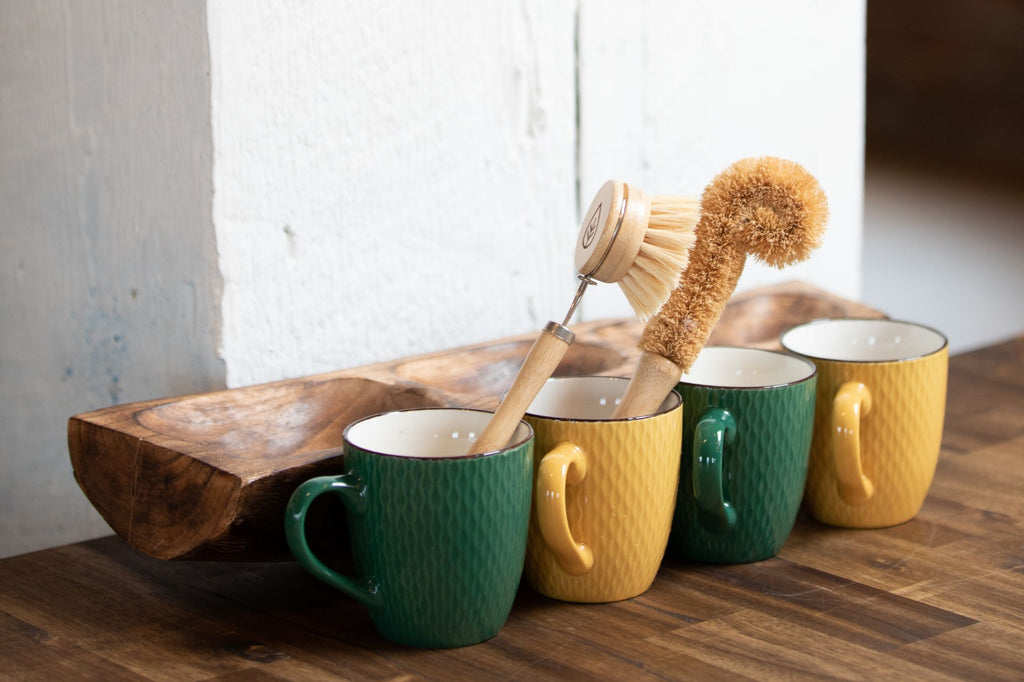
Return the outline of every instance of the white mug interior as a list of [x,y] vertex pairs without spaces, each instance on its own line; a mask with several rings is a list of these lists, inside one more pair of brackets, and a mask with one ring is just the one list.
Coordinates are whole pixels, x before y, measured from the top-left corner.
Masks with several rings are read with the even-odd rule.
[[817,370],[813,364],[803,359],[777,352],[751,348],[711,346],[703,348],[689,371],[681,376],[680,382],[688,384],[728,388],[766,388],[796,383],[812,377]]
[[[468,456],[469,448],[491,419],[493,413],[479,410],[448,408],[424,408],[389,412],[365,418],[350,425],[345,431],[345,440],[359,449],[385,455],[416,458],[451,458]],[[528,424],[520,422],[507,449],[519,446],[531,437],[532,431]]]
[[[541,389],[527,410],[527,414],[544,418],[586,421],[612,420],[615,409],[619,405],[629,383],[628,379],[620,377],[609,377],[591,376],[589,377],[559,377],[549,379]],[[679,404],[680,398],[673,391],[663,402],[655,414],[659,414],[670,410]]]
[[914,323],[884,319],[831,319],[812,322],[795,327],[782,335],[781,342],[785,349],[803,356],[825,360],[856,362],[891,362],[908,360],[928,356],[946,347],[947,340],[942,334],[932,329]]

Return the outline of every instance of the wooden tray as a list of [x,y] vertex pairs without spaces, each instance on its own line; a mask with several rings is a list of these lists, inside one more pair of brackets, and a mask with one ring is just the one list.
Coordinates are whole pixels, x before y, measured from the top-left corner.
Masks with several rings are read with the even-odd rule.
[[[382,411],[421,406],[466,406],[492,409],[511,383],[537,332],[442,352],[312,376],[229,390],[120,405],[70,417],[68,428],[69,450],[75,477],[89,500],[118,535],[139,550],[159,559],[208,559],[265,560],[290,558],[283,535],[283,511],[293,489],[312,476],[342,472],[342,432],[351,421]],[[797,282],[748,291],[733,298],[711,335],[710,344],[776,347],[780,333],[794,324],[822,317],[882,317],[878,311]],[[588,322],[574,327],[577,337],[555,375],[631,375],[639,353],[635,347],[643,326],[638,320]],[[332,544],[328,521],[339,511],[323,498],[311,510],[307,526],[313,546],[320,552],[340,551],[337,537]]]

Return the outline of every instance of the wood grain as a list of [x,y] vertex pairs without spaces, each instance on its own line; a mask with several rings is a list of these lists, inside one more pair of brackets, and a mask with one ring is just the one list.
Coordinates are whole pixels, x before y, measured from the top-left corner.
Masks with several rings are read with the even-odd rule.
[[[290,559],[284,538],[282,517],[289,495],[305,478],[342,471],[342,433],[350,422],[378,412],[412,407],[457,405],[494,409],[501,394],[509,388],[536,337],[536,333],[457,349],[314,376],[225,391],[117,406],[71,417],[68,426],[69,451],[75,478],[90,501],[117,534],[140,550],[160,559]],[[801,283],[789,283],[738,294],[711,335],[711,344],[777,346],[779,333],[789,326],[822,316],[880,316],[879,312]],[[636,319],[585,323],[574,328],[576,335],[554,375],[632,375],[639,352],[635,347],[643,326]],[[332,502],[319,501],[311,510],[308,526],[312,541],[321,552],[338,555],[345,543],[329,530]]]
[[213,680],[456,679],[952,679],[1019,680],[1024,674],[1024,383],[1021,379],[1024,337],[951,359],[946,431],[937,474],[921,514],[909,523],[881,530],[845,530],[822,526],[804,513],[778,558],[737,566],[701,565],[667,556],[651,589],[639,597],[614,604],[569,604],[542,597],[523,584],[505,628],[489,642],[459,650],[417,651],[380,639],[364,609],[319,582],[294,563],[161,561],[135,550],[117,536],[0,560],[0,679]]

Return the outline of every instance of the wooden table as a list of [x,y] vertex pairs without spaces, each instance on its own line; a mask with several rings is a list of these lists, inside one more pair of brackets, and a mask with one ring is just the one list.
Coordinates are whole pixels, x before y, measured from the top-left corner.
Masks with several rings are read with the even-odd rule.
[[781,555],[765,562],[734,566],[696,565],[668,557],[653,587],[642,597],[614,604],[579,605],[554,602],[522,587],[508,623],[495,639],[473,647],[441,651],[411,650],[378,638],[364,609],[316,581],[294,563],[171,562],[150,558],[114,536],[0,560],[0,679],[304,680],[380,678],[697,678],[1022,679],[1024,670],[1024,337],[952,358],[943,449],[930,495],[917,519],[895,528],[871,531],[836,530],[802,516]]

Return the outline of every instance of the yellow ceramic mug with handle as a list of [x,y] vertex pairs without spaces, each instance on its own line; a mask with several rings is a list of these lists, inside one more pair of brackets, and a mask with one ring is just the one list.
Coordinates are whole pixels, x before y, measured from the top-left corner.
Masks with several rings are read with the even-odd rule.
[[646,591],[655,578],[666,549],[675,506],[681,450],[682,424],[682,401],[674,391],[653,415],[617,420],[611,417],[627,386],[628,379],[608,377],[573,377],[549,379],[532,403],[525,418],[535,430],[535,489],[528,541],[525,572],[528,582],[540,593],[556,599],[575,602],[610,602],[634,597]]
[[812,515],[822,522],[840,527],[873,528],[898,525],[915,517],[927,496],[937,463],[944,421],[948,359],[947,339],[939,332],[917,324],[883,319],[835,319],[810,322],[787,331],[780,340],[785,349],[814,361],[818,369],[815,421],[805,498]]

